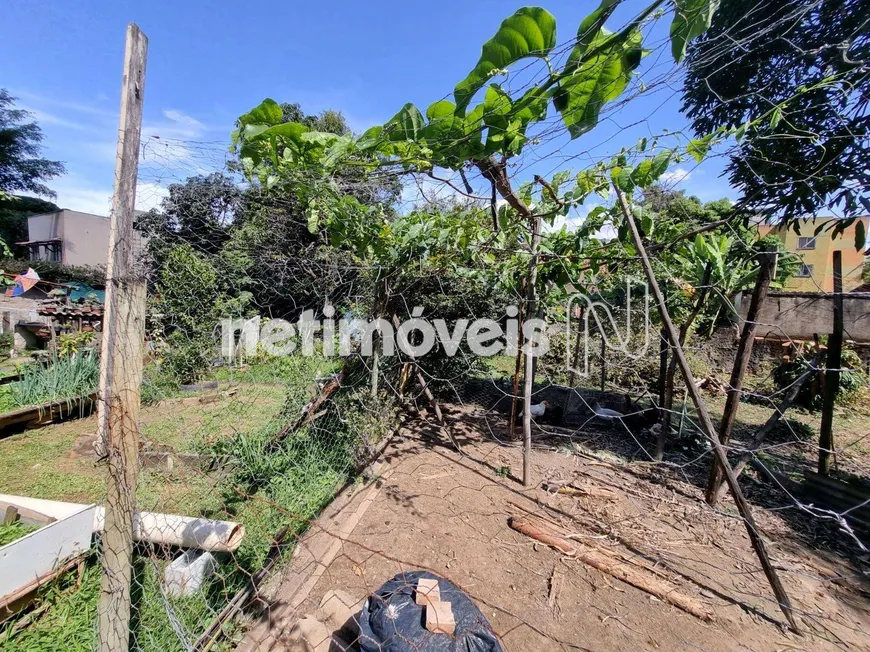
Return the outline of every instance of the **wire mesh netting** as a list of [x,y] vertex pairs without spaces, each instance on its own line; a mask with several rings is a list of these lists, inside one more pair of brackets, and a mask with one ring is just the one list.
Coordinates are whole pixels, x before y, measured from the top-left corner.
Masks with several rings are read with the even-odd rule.
[[[642,75],[611,80],[594,112],[605,129],[588,132],[576,147],[571,114],[541,115],[509,152],[452,165],[419,161],[463,140],[446,129],[415,150],[403,140],[389,154],[365,152],[337,111],[306,116],[298,105],[283,104],[271,143],[244,139],[266,125],[239,123],[232,145],[147,136],[139,155],[135,228],[127,277],[109,277],[110,293],[131,300],[109,305],[102,327],[88,324],[100,301],[56,296],[49,358],[28,363],[13,392],[22,405],[89,401],[68,421],[50,411],[40,428],[0,442],[10,453],[3,491],[48,500],[26,504],[58,521],[91,508],[95,547],[81,546],[41,585],[29,606],[4,616],[0,644],[5,649],[123,649],[104,622],[127,609],[130,650],[614,649],[860,649],[867,645],[867,529],[870,525],[867,433],[870,352],[862,245],[854,248],[868,220],[855,217],[865,165],[833,188],[816,181],[839,171],[815,147],[866,143],[866,102],[846,92],[866,81],[866,24],[852,19],[864,5],[853,1],[837,24],[846,45],[811,49],[781,33],[787,24],[816,24],[832,11],[826,2],[751,4],[734,29],[714,29],[689,51],[690,74],[672,62],[664,10],[624,23],[645,37]],[[850,65],[807,84],[798,100],[772,85],[747,108],[728,127],[739,140],[691,138],[717,117],[693,115],[665,128],[656,112],[679,98],[699,70],[716,94],[723,70],[739,70],[746,52],[769,62],[822,54],[833,47]],[[586,46],[582,33],[530,64],[519,63],[495,93],[518,99],[546,84]],[[731,175],[741,175],[742,202],[701,201],[678,188],[704,160],[727,160]],[[796,161],[775,147],[774,109],[811,132],[799,146],[808,171],[802,184],[770,181]],[[417,570],[439,579],[448,611],[418,601]],[[505,107],[488,92],[479,117],[489,140],[510,130],[495,119]],[[801,214],[830,215],[830,221],[796,219],[795,205],[765,213],[773,199],[793,192]],[[338,142],[346,144],[326,172],[306,157]],[[117,547],[124,510],[131,506],[133,546]],[[97,383],[111,356],[115,383]],[[642,133],[637,145],[625,147],[619,132]],[[820,124],[810,119],[819,105],[830,109]],[[29,531],[14,523],[10,543]],[[761,135],[742,141],[750,123]],[[657,183],[641,183],[658,166]],[[736,13],[747,3],[720,3]],[[765,34],[780,44],[771,54]]]

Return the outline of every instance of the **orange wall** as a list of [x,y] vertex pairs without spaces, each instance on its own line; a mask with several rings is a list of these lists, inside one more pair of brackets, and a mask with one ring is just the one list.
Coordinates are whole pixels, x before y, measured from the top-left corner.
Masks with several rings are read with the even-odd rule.
[[819,224],[830,222],[832,218],[824,218],[800,220],[797,234],[791,227],[787,230],[767,225],[759,225],[758,230],[761,235],[772,233],[778,236],[787,250],[800,256],[804,263],[813,266],[812,277],[806,278],[792,276],[785,285],[786,290],[810,292],[833,292],[833,252],[837,250],[842,251],[843,281],[843,290],[847,292],[860,285],[864,261],[864,253],[856,250],[854,244],[855,229],[858,220],[863,221],[866,229],[870,230],[870,217],[860,217],[841,235],[832,240],[832,230],[827,228],[817,235],[815,250],[798,250],[798,238],[802,236],[812,236]]

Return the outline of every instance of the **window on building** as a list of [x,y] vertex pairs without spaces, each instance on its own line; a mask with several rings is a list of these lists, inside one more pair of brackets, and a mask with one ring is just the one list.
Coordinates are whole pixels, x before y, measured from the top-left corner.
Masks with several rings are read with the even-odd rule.
[[798,237],[798,243],[797,248],[800,250],[812,250],[816,248],[816,237]]
[[809,264],[802,264],[801,267],[796,276],[804,278],[808,278],[812,277],[813,265]]

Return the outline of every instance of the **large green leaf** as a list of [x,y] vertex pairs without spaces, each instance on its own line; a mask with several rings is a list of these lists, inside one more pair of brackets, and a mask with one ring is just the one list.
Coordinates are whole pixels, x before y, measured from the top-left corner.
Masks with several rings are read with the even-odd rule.
[[271,98],[267,98],[256,107],[239,118],[239,122],[240,126],[261,124],[270,125],[276,125],[280,123],[283,117],[283,112],[280,106]]
[[672,53],[674,60],[679,63],[684,57],[688,43],[703,33],[710,27],[712,19],[719,5],[720,0],[674,0],[675,11],[670,30]]
[[484,85],[494,72],[502,69],[527,56],[546,57],[556,44],[556,22],[552,14],[540,7],[523,7],[502,22],[495,36],[483,45],[481,56],[476,66],[463,81],[456,85],[454,92],[457,113],[463,115],[474,94]]
[[606,21],[612,13],[621,0],[603,0],[598,8],[584,19],[579,26],[577,33],[577,43],[570,54],[568,62],[569,66],[576,61],[584,54],[588,51],[589,46],[599,35]]
[[573,73],[561,80],[559,87],[554,93],[554,104],[560,112],[572,138],[578,137],[596,125],[603,105],[619,96],[629,83],[633,70],[638,66],[643,55],[641,31],[635,28],[624,34],[613,34],[601,27],[597,36],[588,43],[583,53],[571,52],[577,67]]
[[425,125],[425,119],[417,107],[412,103],[406,103],[384,126],[383,133],[392,141],[415,141]]

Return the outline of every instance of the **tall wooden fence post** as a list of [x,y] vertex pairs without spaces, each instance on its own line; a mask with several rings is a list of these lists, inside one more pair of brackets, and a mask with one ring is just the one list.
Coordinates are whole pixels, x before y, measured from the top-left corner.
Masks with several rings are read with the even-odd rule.
[[818,466],[818,473],[824,475],[829,473],[834,449],[833,430],[833,414],[835,402],[839,391],[840,370],[842,363],[842,349],[844,325],[843,312],[842,271],[842,251],[833,251],[833,258],[834,293],[833,300],[833,330],[828,340],[826,369],[825,373],[822,415],[820,430]]
[[668,333],[668,338],[685,381],[687,390],[695,406],[702,432],[711,442],[715,456],[723,468],[726,480],[746,529],[750,540],[781,609],[794,633],[800,633],[791,602],[767,553],[766,547],[749,505],[745,498],[729,463],[725,449],[722,445],[713,426],[712,420],[698,388],[683,349],[679,342],[678,332],[672,321],[640,234],[623,191],[614,183],[614,188],[620,209],[630,230],[631,236],[659,311],[662,322]]
[[[523,486],[528,487],[532,486],[531,465],[531,398],[533,391],[536,355],[532,351],[532,343],[528,338],[524,338],[528,348],[525,353],[524,385],[523,402],[524,409],[523,416]],[[528,269],[526,292],[526,307],[524,313],[527,318],[535,314],[537,309],[537,280],[538,250],[541,238],[541,217],[534,215],[531,219],[531,256]]]
[[135,268],[133,226],[144,91],[147,38],[134,23],[127,27],[118,140],[106,276],[106,303],[102,336],[98,418],[99,435],[107,454],[109,478],[105,508],[105,526],[102,538],[102,574],[98,613],[98,649],[102,652],[126,652],[130,644],[131,582],[133,543],[132,533],[138,472],[138,423],[143,350],[146,288],[143,276]]
[[[728,446],[739,406],[744,377],[749,365],[759,318],[776,266],[777,254],[773,252],[760,253],[759,271],[738,344],[729,384],[725,406],[719,432],[719,440],[723,446]],[[715,505],[717,499],[719,486],[722,481],[722,468],[714,457],[710,471],[706,491],[707,502],[711,505]]]

